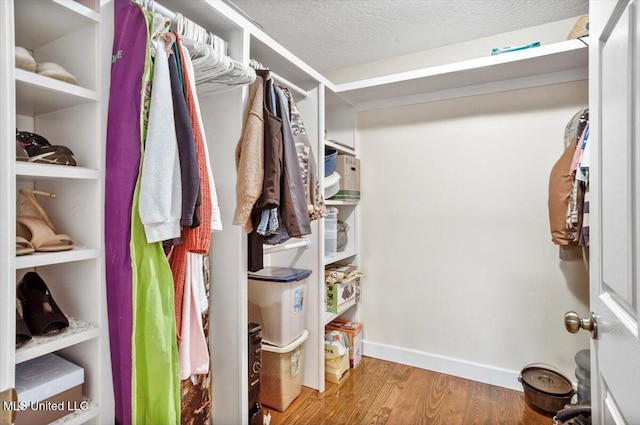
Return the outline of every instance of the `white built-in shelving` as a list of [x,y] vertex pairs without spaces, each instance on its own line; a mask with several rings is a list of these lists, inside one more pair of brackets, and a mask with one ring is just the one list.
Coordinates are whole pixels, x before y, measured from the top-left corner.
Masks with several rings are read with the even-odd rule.
[[69,323],[69,327],[51,335],[34,336],[31,340],[25,343],[16,349],[16,353],[15,360],[16,364],[39,357],[46,354],[53,352],[99,337],[100,333],[97,325],[72,317],[68,317]]
[[327,265],[343,261],[344,260],[348,259],[357,255],[357,251],[355,249],[351,249],[343,252],[338,252],[334,254],[328,255],[325,256],[324,261],[324,265]]
[[91,248],[74,246],[72,250],[57,252],[38,252],[28,255],[23,255],[15,258],[15,269],[23,269],[40,267],[44,266],[76,262],[80,261],[96,259],[101,256],[101,250],[98,248]]
[[[543,81],[547,84],[552,84],[553,79],[572,78],[586,78],[586,71],[588,64],[588,40],[574,39],[529,49],[501,54],[493,56],[488,55],[463,61],[424,68],[388,75],[340,84],[335,87],[335,91],[350,104],[365,104],[382,100],[440,92],[464,87],[485,85],[493,83],[498,84],[493,91],[501,91],[505,81],[530,77],[551,76]],[[570,75],[562,75],[562,73],[573,73]]]
[[96,180],[100,179],[100,171],[97,169],[93,169],[84,167],[52,165],[26,162],[17,162],[15,166],[15,174],[20,178],[56,179],[68,179],[91,180]]
[[[0,25],[3,29],[2,51],[6,56],[0,71],[0,85],[3,91],[0,117],[2,136],[7,146],[0,159],[3,171],[0,181],[4,204],[9,205],[2,213],[0,233],[8,252],[2,256],[2,281],[14,283],[0,287],[0,332],[3,342],[13,341],[15,330],[16,286],[25,273],[33,271],[42,277],[56,302],[69,319],[70,326],[56,333],[34,336],[31,340],[17,347],[12,343],[0,344],[0,390],[14,386],[15,365],[53,352],[84,368],[83,392],[87,398],[87,410],[75,412],[55,422],[60,424],[109,423],[114,415],[112,411],[102,411],[103,406],[112,406],[112,395],[106,389],[112,377],[105,374],[108,355],[103,317],[104,310],[103,235],[104,227],[102,165],[104,161],[101,134],[102,111],[100,50],[101,46],[101,0],[5,0],[0,6]],[[55,198],[36,196],[37,200],[56,227],[56,233],[68,234],[75,242],[72,250],[57,252],[44,252],[15,256],[15,202],[19,189],[35,189],[55,193]],[[73,151],[78,166],[63,166],[16,161],[13,142],[16,129],[35,133],[46,138],[53,145],[64,145]],[[14,67],[14,45],[31,50],[36,63],[54,62],[76,77],[78,84],[73,84]]]
[[[0,211],[0,263],[3,281],[17,282],[18,276],[29,270],[41,271],[50,280],[57,302],[64,301],[65,313],[88,325],[74,326],[41,344],[30,343],[15,350],[5,343],[0,348],[0,391],[13,384],[15,364],[55,350],[84,366],[88,384],[84,390],[91,408],[63,418],[55,424],[108,423],[112,418],[112,396],[104,388],[109,353],[105,348],[103,255],[103,158],[101,109],[105,110],[106,93],[101,93],[100,74],[109,72],[110,62],[99,55],[101,28],[112,23],[113,19],[100,13],[101,0],[0,0],[0,22],[6,33],[0,44],[12,56],[14,44],[33,50],[38,62],[58,62],[79,79],[77,86],[2,64],[0,74],[3,102],[0,108],[0,130],[6,141],[12,140],[15,127],[43,135],[54,144],[66,145],[74,151],[78,167],[62,167],[16,162],[9,146],[1,147],[0,187],[3,206],[14,204],[17,188],[35,188],[56,193],[56,199],[41,201],[58,229],[72,237],[77,245],[72,251],[15,257],[13,242],[15,230],[15,207]],[[336,85],[280,45],[225,2],[206,0],[166,0],[161,3],[229,41],[229,55],[246,63],[253,57],[308,93],[298,104],[316,154],[318,169],[323,170],[325,146],[344,154],[359,157],[355,119],[357,110],[437,100],[587,78],[588,50],[582,40],[571,40],[518,52],[489,56]],[[201,97],[200,101],[206,134],[216,134],[209,140],[224,229],[212,239],[212,280],[211,323],[214,423],[247,423],[247,275],[246,234],[240,227],[231,225],[235,195],[235,165],[232,159],[241,130],[246,88]],[[338,262],[359,263],[360,202],[327,199],[325,205],[339,208],[339,219],[349,224],[349,244],[344,252],[324,256],[323,219],[313,223],[308,249],[290,249],[266,255],[265,261],[277,264],[314,270],[305,300],[309,338],[305,344],[304,385],[324,391],[323,326],[339,315],[324,311],[324,266]],[[11,340],[15,334],[14,319],[15,286],[0,285],[0,341]],[[357,319],[359,307],[355,305],[340,313]]]

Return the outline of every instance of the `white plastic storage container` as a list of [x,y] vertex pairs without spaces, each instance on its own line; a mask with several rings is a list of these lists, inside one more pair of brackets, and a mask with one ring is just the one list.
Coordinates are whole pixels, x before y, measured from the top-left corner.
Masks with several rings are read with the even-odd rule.
[[266,267],[260,271],[248,274],[248,298],[249,322],[259,323],[262,327],[262,341],[280,347],[286,346],[304,333],[306,324],[306,314],[303,303],[307,284],[307,278],[311,275],[311,270],[277,267]]
[[325,255],[332,255],[337,253],[337,237],[338,217],[338,209],[333,207],[328,209],[327,210],[327,216],[324,223],[324,235],[325,247],[324,249]]
[[308,332],[304,329],[303,334],[285,347],[277,347],[262,343],[262,360],[260,398],[261,403],[282,412],[286,410],[289,406],[301,393],[304,364],[304,343],[308,336]]

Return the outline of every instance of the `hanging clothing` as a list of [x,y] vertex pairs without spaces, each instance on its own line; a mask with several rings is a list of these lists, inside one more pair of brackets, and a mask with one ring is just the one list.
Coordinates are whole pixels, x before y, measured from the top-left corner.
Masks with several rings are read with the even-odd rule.
[[132,425],[132,335],[133,329],[132,272],[130,247],[131,233],[131,213],[133,206],[133,195],[140,164],[140,130],[142,75],[144,70],[147,33],[146,21],[139,7],[127,0],[116,0],[114,4],[114,36],[106,143],[105,198],[105,264],[107,303],[115,412],[115,422],[120,425]]
[[310,234],[311,232],[309,217],[307,206],[305,187],[303,182],[295,144],[288,115],[288,108],[286,96],[279,88],[274,88],[276,93],[276,100],[278,115],[281,120],[282,125],[283,163],[282,200],[281,199],[280,213],[283,220],[281,224],[285,227],[289,236],[294,237],[298,237]]
[[191,375],[204,374],[208,374],[210,360],[207,342],[204,333],[202,319],[202,313],[203,313],[201,301],[198,297],[201,292],[199,287],[202,283],[203,277],[203,270],[202,255],[190,253],[188,253],[189,266],[186,271],[186,282],[184,290],[183,311],[182,329],[181,332],[182,337],[179,342],[180,380],[188,379]]
[[[140,172],[134,192],[131,226],[131,251],[133,278],[133,340],[132,351],[133,363],[132,386],[132,420],[134,424],[176,424],[180,422],[180,383],[178,377],[179,370],[174,313],[174,296],[172,275],[161,242],[147,243],[144,228],[140,218],[140,192],[142,177]],[[153,71],[150,50],[150,36],[156,27],[153,15],[145,9],[142,10],[148,25],[148,31],[143,78],[143,95],[141,100],[140,131],[140,144],[141,158],[144,158],[153,88],[151,84]],[[161,18],[157,26],[163,26],[165,20]],[[141,159],[141,171],[144,167],[144,163]]]
[[287,88],[282,88],[288,100],[291,128],[294,139],[300,165],[303,182],[305,187],[310,220],[315,220],[326,216],[326,207],[324,203],[324,199],[320,189],[317,166],[312,147],[301,116],[299,112],[290,90]]
[[577,245],[580,237],[580,214],[575,215],[576,219],[568,218],[574,204],[576,211],[582,200],[582,195],[577,186],[574,186],[575,177],[571,172],[571,163],[574,156],[578,140],[584,131],[588,117],[588,109],[584,108],[575,114],[565,127],[565,149],[559,160],[555,163],[550,173],[548,202],[550,227],[553,242],[559,246]]
[[283,166],[282,143],[282,121],[277,117],[275,109],[270,109],[272,105],[275,105],[275,99],[273,99],[273,81],[269,71],[261,70],[257,70],[257,75],[262,77],[264,81],[264,97],[263,106],[264,128],[264,175],[262,193],[255,205],[254,209],[257,211],[279,207],[281,199],[281,178]]
[[245,113],[242,136],[237,145],[235,153],[237,175],[236,190],[236,209],[234,214],[233,225],[243,225],[246,232],[250,233],[253,229],[251,221],[251,214],[254,204],[260,196],[262,190],[264,177],[264,120],[263,116],[264,84],[262,77],[257,76],[256,81],[249,86],[249,96]]
[[209,166],[207,164],[206,143],[199,111],[198,101],[193,78],[193,70],[187,49],[181,44],[178,36],[176,42],[179,46],[180,58],[182,66],[186,100],[194,135],[196,156],[198,164],[202,202],[200,210],[201,216],[201,225],[195,228],[182,228],[182,234],[183,244],[174,246],[170,262],[174,280],[175,298],[175,324],[178,338],[181,339],[183,301],[184,297],[184,289],[186,282],[186,272],[188,265],[187,257],[189,252],[204,254],[208,253],[211,241],[211,232],[215,217],[219,218],[219,213],[214,215],[213,211],[218,209],[216,199],[211,198],[214,190],[211,186]]
[[195,143],[185,97],[184,96],[182,80],[178,66],[175,53],[175,35],[173,35],[172,52],[169,56],[169,66],[171,87],[174,115],[176,137],[179,155],[181,176],[182,204],[180,226],[192,226],[200,186],[199,179],[199,173],[195,150]]
[[155,57],[152,89],[143,163],[141,170],[140,205],[140,217],[145,229],[147,243],[169,240],[180,237],[180,225],[182,209],[182,183],[175,123],[167,47],[171,51],[171,46],[166,46],[163,35],[159,35],[151,42],[154,47]]
[[565,226],[571,234],[572,240],[578,240],[582,218],[582,209],[584,190],[582,183],[576,179],[576,172],[577,166],[584,144],[584,139],[588,126],[588,122],[584,128],[580,137],[575,146],[574,152],[569,169],[569,174],[573,177],[569,201],[567,208]]

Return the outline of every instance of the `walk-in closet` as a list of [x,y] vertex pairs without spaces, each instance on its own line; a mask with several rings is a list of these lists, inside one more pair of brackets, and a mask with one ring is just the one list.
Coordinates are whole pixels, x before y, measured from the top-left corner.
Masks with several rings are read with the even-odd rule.
[[[316,69],[281,30],[305,3],[326,25],[330,0],[304,0],[280,21],[264,5],[251,0],[1,0],[0,148],[0,424],[279,424],[320,420],[319,403],[335,402],[327,414],[327,424],[401,423],[426,418],[439,422],[447,412],[393,390],[427,394],[426,381],[445,399],[469,387],[466,407],[490,401],[497,423],[552,416],[563,407],[539,408],[529,399],[526,373],[531,367],[543,370],[535,383],[566,379],[566,403],[591,406],[594,423],[639,424],[640,346],[638,339],[638,212],[639,32],[640,9],[636,0],[572,1],[578,13],[528,26],[517,23],[501,32],[329,69]],[[372,16],[389,6],[401,8],[404,1],[377,3]],[[356,385],[381,386],[373,396]]]

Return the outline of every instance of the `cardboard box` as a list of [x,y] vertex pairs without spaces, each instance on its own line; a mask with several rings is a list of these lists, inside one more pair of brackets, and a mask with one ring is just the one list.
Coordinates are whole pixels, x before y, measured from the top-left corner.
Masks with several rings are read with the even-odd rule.
[[349,155],[342,155],[338,154],[336,161],[336,171],[341,177],[339,185],[339,190],[337,193],[332,199],[339,200],[360,200],[360,164],[359,159]]
[[325,380],[338,384],[345,379],[348,374],[350,368],[349,363],[349,349],[347,349],[342,356],[340,356],[338,347],[330,344],[325,344]]
[[362,324],[357,322],[352,322],[337,318],[325,326],[325,330],[330,330],[339,331],[347,335],[348,347],[350,351],[350,364],[351,368],[356,367],[360,362],[362,358]]
[[359,292],[360,279],[359,277],[348,281],[345,283],[338,282],[334,283],[325,283],[325,293],[326,311],[333,313],[340,313],[356,303]]
[[82,385],[84,381],[84,369],[54,354],[48,354],[16,365],[16,390],[18,394],[18,412],[16,418],[15,425],[42,425],[47,424],[76,411],[86,407],[82,399]]

